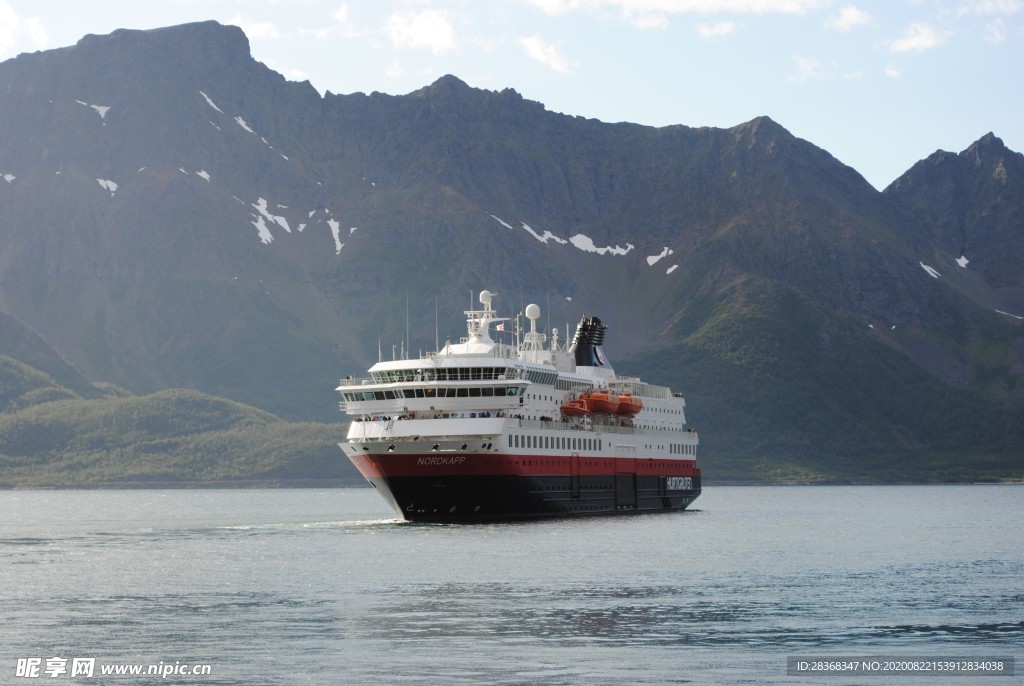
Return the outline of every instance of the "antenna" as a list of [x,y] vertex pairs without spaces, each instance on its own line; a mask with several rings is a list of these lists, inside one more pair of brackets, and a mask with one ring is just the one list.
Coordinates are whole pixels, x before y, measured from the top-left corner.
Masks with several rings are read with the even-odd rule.
[[550,329],[550,318],[551,314],[550,297],[550,292],[548,292],[546,296],[546,328]]

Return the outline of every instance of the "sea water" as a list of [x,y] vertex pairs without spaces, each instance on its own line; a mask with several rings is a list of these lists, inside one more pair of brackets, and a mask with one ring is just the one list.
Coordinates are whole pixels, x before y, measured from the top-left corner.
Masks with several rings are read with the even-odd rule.
[[[690,512],[482,525],[426,525],[401,522],[372,489],[0,491],[0,683],[101,684],[738,684],[1019,683],[1024,663],[1024,486],[799,487],[707,487]],[[806,675],[786,671],[791,658],[1016,658],[1016,676]],[[100,673],[134,668],[144,670],[135,676]]]

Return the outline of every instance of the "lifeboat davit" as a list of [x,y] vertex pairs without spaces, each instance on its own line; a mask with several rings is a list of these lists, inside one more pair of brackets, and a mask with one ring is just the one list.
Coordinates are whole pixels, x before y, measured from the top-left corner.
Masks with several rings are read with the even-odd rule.
[[618,396],[619,404],[615,414],[632,416],[640,412],[643,408],[643,404],[641,399],[632,395],[632,393],[625,393]]
[[564,404],[561,407],[562,413],[569,416],[583,416],[588,414],[591,412],[586,401],[582,399],[578,399]]
[[615,414],[619,406],[619,397],[606,390],[598,390],[585,393],[580,398],[585,401],[592,412]]

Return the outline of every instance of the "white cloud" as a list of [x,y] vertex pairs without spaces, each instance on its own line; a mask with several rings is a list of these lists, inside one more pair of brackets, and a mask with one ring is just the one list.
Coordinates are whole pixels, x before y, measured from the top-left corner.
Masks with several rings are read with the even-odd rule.
[[340,36],[346,38],[360,38],[368,34],[367,29],[357,26],[350,20],[348,3],[342,3],[330,14],[331,22],[321,27],[313,29],[300,29],[296,32],[301,36],[310,36],[318,40],[323,40]]
[[619,8],[625,17],[659,14],[771,14],[775,13],[800,14],[829,5],[831,0],[525,0],[548,14],[564,14],[575,11],[591,11],[609,7]]
[[786,78],[787,82],[797,83],[801,83],[812,80],[827,79],[834,78],[836,71],[836,65],[833,63],[825,63],[819,60],[798,55],[792,55],[797,68],[797,72]]
[[839,13],[831,16],[825,21],[825,26],[845,33],[857,28],[868,25],[872,23],[872,17],[870,13],[859,9],[853,5],[846,5],[840,9]]
[[1006,27],[1005,22],[1002,18],[998,18],[986,24],[985,31],[984,40],[989,43],[994,45],[998,45],[1004,42],[1006,38]]
[[716,15],[731,14],[802,14],[828,6],[833,0],[521,0],[537,7],[549,15],[563,15],[572,12],[598,13],[617,9],[625,21],[640,29],[662,28],[668,25],[668,16],[686,14]]
[[274,39],[281,38],[282,34],[276,25],[272,22],[255,22],[249,21],[237,14],[225,23],[240,27],[249,39],[263,39],[267,38]]
[[36,50],[45,48],[49,43],[48,33],[40,20],[32,17],[22,17],[4,0],[0,0],[0,56],[13,53],[23,48]]
[[735,32],[736,26],[734,22],[730,21],[722,21],[714,24],[702,23],[697,26],[697,31],[700,36],[704,38],[709,38],[728,35]]
[[642,30],[651,29],[662,29],[667,27],[669,22],[664,13],[656,12],[636,15],[626,17],[634,27]]
[[263,59],[264,64],[269,68],[279,73],[284,76],[289,80],[301,82],[310,79],[310,75],[303,70],[296,68],[279,65],[275,60],[269,59]]
[[941,45],[944,41],[947,35],[938,31],[926,23],[914,23],[907,30],[902,38],[890,42],[889,47],[890,52],[923,52]]
[[1024,11],[1024,0],[968,0],[962,2],[957,14],[962,15],[971,14],[984,15],[1011,15]]
[[435,54],[442,54],[457,49],[457,37],[448,12],[443,10],[425,9],[417,11],[402,11],[394,13],[387,19],[386,27],[392,43],[395,47],[414,49],[425,48],[430,50]]
[[885,76],[892,78],[900,78],[901,74],[900,70],[896,67],[892,65],[887,65],[885,68]]
[[557,48],[544,42],[540,37],[536,35],[520,39],[520,43],[530,58],[542,63],[554,70],[563,73],[570,73],[571,69],[567,60]]
[[385,74],[389,77],[396,78],[405,76],[407,72],[400,62],[396,60],[389,65],[385,71]]

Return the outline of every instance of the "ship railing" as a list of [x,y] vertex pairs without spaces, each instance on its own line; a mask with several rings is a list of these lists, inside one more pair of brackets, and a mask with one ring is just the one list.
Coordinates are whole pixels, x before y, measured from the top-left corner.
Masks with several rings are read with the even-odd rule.
[[608,384],[610,389],[617,393],[624,393],[629,392],[636,396],[643,397],[661,399],[667,399],[673,396],[671,391],[668,387],[640,382],[638,379],[626,377],[627,378],[620,377],[615,381]]
[[[496,421],[508,428],[557,431],[597,431],[605,433],[626,434],[648,434],[652,432],[685,433],[693,430],[678,426],[668,426],[653,428],[598,422],[565,421],[553,419],[529,419],[492,413],[462,412],[459,417],[451,417],[444,420],[458,421],[465,429],[485,419],[491,422]],[[438,421],[437,418],[425,416],[414,419],[398,414],[387,414],[383,415],[367,415],[353,418],[353,422],[364,424],[364,433],[381,432],[381,436],[398,424],[408,427],[409,432],[418,433],[418,429],[413,428],[421,421]],[[490,431],[499,431],[497,424]],[[345,407],[344,400],[341,404],[343,411]],[[460,436],[466,431],[459,431]]]
[[675,433],[685,433],[689,430],[682,427],[669,427],[648,428],[606,423],[595,423],[585,424],[581,422],[570,422],[555,420],[543,420],[523,419],[512,417],[506,420],[514,426],[521,428],[546,430],[576,430],[597,431],[608,433],[628,434],[649,433],[653,431],[663,431]]
[[[485,357],[507,359],[518,359],[518,349],[514,346],[503,343],[496,342],[489,351],[468,356],[470,357]],[[449,348],[445,347],[438,351],[428,352],[422,356],[427,359],[434,359],[452,357],[453,355]],[[460,338],[460,344],[464,344],[472,340],[467,337]],[[459,353],[459,357],[467,356]]]

